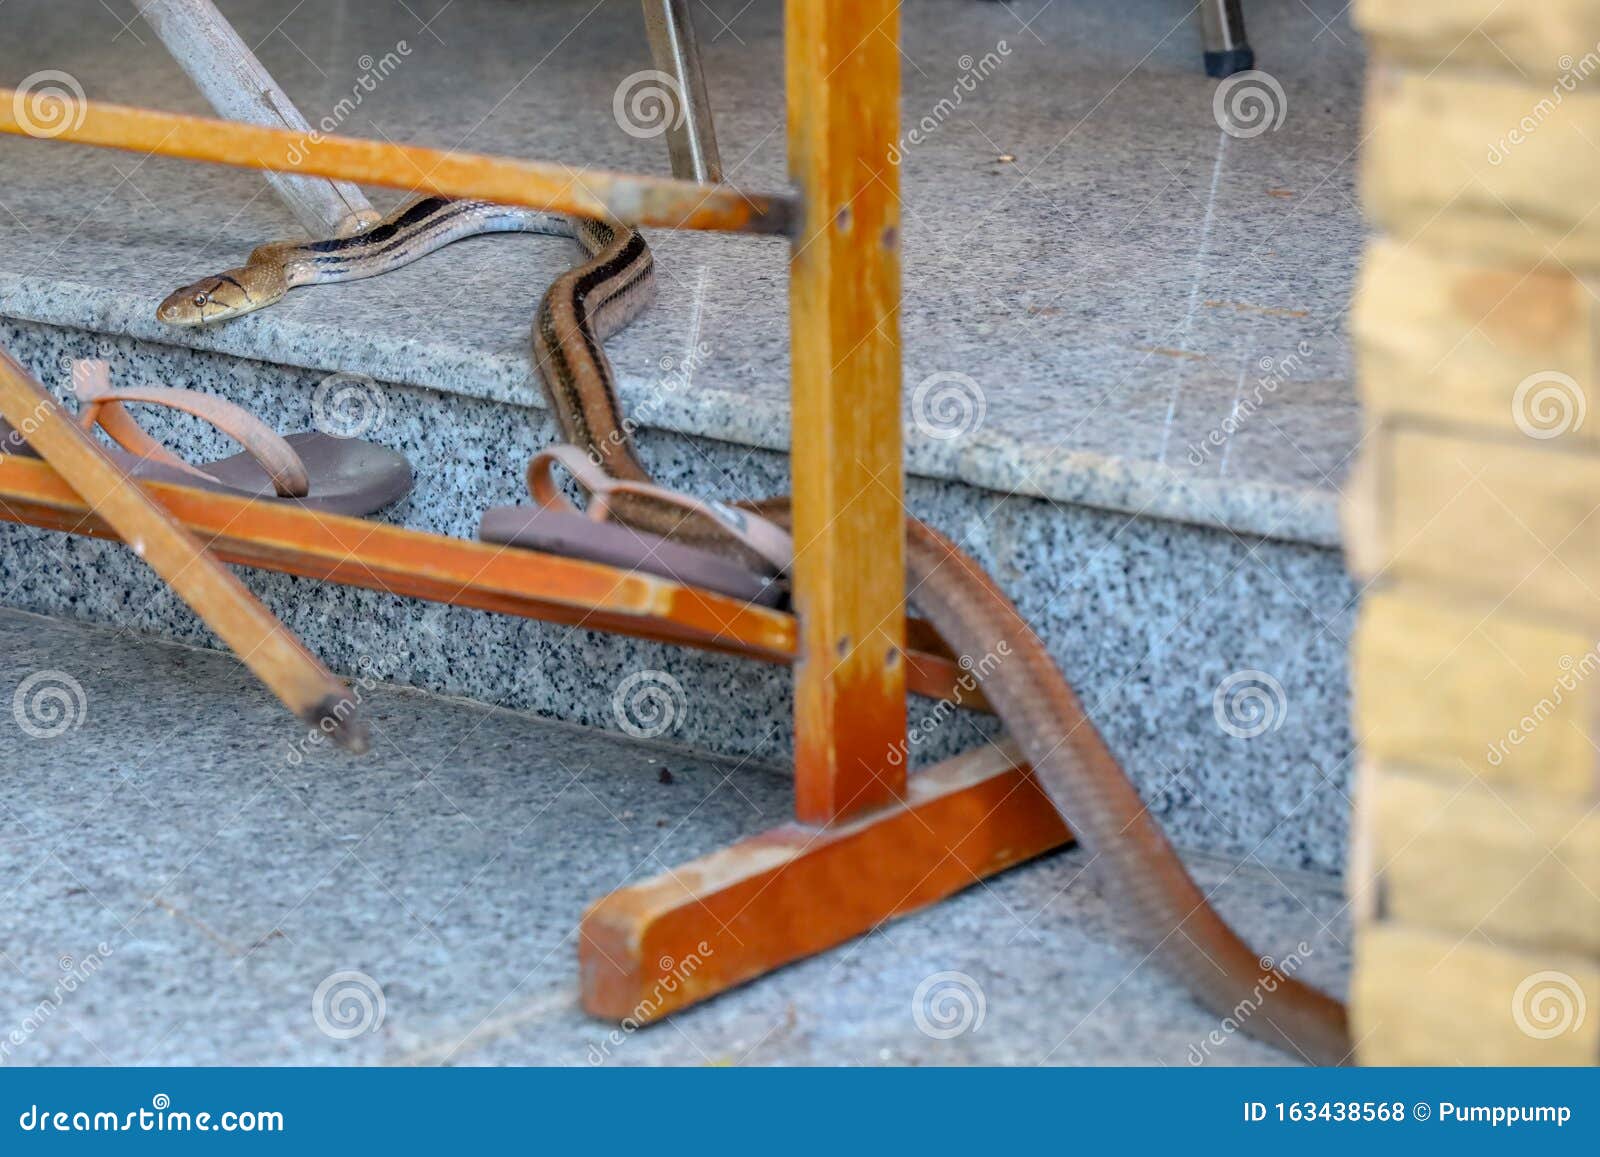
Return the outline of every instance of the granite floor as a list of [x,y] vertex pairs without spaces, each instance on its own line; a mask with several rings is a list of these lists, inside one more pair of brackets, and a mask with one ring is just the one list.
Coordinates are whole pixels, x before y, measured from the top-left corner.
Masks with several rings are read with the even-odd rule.
[[[586,902],[616,884],[654,874],[777,821],[789,806],[789,784],[781,771],[616,738],[507,711],[380,686],[365,697],[377,744],[362,760],[303,744],[286,716],[232,658],[110,631],[0,611],[0,700],[13,708],[0,730],[7,789],[0,799],[0,867],[9,917],[0,950],[0,1064],[950,1064],[1279,1064],[1291,1059],[1219,1028],[1134,953],[1082,853],[1055,854],[645,1031],[616,1035],[575,1008],[573,929]],[[1250,861],[1193,857],[1196,876],[1257,949],[1281,961],[1296,953],[1310,982],[1342,992],[1348,971],[1346,907],[1330,877],[1267,870]]]
[[[1363,229],[1353,196],[1362,54],[1342,0],[1251,5],[1250,30],[1265,77],[1226,93],[1202,74],[1191,3],[1174,0],[926,0],[903,11],[904,350],[909,469],[925,476],[1328,545],[1336,543],[1335,496],[1359,436],[1344,317]],[[296,232],[257,174],[42,141],[0,139],[0,314],[536,405],[525,348],[528,319],[540,293],[573,256],[565,243],[527,237],[481,238],[373,282],[298,292],[268,312],[203,333],[175,333],[154,321],[154,305],[174,287],[240,262],[255,244]],[[636,0],[554,0],[509,10],[500,0],[223,0],[221,6],[314,123],[331,116],[342,133],[657,173],[666,167],[664,143],[618,121],[613,100],[648,62]],[[783,241],[655,231],[661,300],[612,346],[629,410],[651,426],[781,451],[789,444],[785,246]],[[90,97],[192,112],[209,110],[124,0],[7,0],[0,80],[17,85],[49,68],[67,73]],[[729,179],[756,189],[785,183],[780,3],[708,0],[695,6]],[[1261,124],[1241,118],[1255,95],[1267,106]]]

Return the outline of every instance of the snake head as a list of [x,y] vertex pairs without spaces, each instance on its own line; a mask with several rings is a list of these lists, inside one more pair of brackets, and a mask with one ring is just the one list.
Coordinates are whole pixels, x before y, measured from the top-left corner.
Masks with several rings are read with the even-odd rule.
[[158,319],[167,324],[180,327],[194,327],[222,322],[270,303],[253,296],[244,284],[243,277],[248,275],[247,270],[239,269],[208,277],[177,290],[164,299],[157,311]]

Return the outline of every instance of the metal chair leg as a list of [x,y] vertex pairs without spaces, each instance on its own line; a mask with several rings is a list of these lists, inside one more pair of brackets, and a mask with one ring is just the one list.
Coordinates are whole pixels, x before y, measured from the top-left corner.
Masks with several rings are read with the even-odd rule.
[[1208,76],[1222,78],[1254,68],[1254,56],[1247,40],[1240,0],[1200,0],[1205,68]]
[[678,178],[718,184],[723,178],[707,88],[701,64],[698,44],[689,10],[689,0],[641,0],[655,68],[669,76],[681,102],[681,115],[675,118],[667,133],[673,175]]

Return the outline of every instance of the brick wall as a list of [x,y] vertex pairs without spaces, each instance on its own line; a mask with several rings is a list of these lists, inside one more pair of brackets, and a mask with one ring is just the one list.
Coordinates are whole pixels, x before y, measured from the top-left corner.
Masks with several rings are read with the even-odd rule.
[[1379,233],[1368,249],[1355,315],[1360,381],[1369,429],[1345,511],[1352,566],[1370,583],[1353,656],[1355,722],[1363,748],[1352,886],[1360,926],[1351,1013],[1362,1063],[1600,1064],[1600,396],[1600,0],[1358,0],[1356,16],[1373,50],[1363,150],[1364,199]]

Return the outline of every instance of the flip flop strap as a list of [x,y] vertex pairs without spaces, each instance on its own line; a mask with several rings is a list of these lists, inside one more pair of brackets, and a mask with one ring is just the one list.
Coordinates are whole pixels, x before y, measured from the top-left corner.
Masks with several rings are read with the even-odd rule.
[[540,507],[574,512],[578,510],[552,478],[551,465],[560,464],[592,497],[585,514],[596,521],[605,521],[611,514],[611,497],[618,494],[644,497],[708,517],[724,528],[728,533],[781,572],[787,572],[793,564],[793,539],[781,527],[755,514],[651,484],[612,478],[576,445],[560,444],[539,451],[529,463],[527,475],[530,492]]
[[98,424],[115,442],[130,453],[204,478],[210,475],[179,458],[145,431],[124,407],[123,402],[160,405],[198,417],[238,443],[269,476],[279,498],[303,498],[309,493],[309,476],[301,458],[285,440],[252,413],[223,398],[186,389],[156,386],[112,388],[104,361],[78,361],[73,363],[73,389],[84,406],[78,421],[87,430]]

